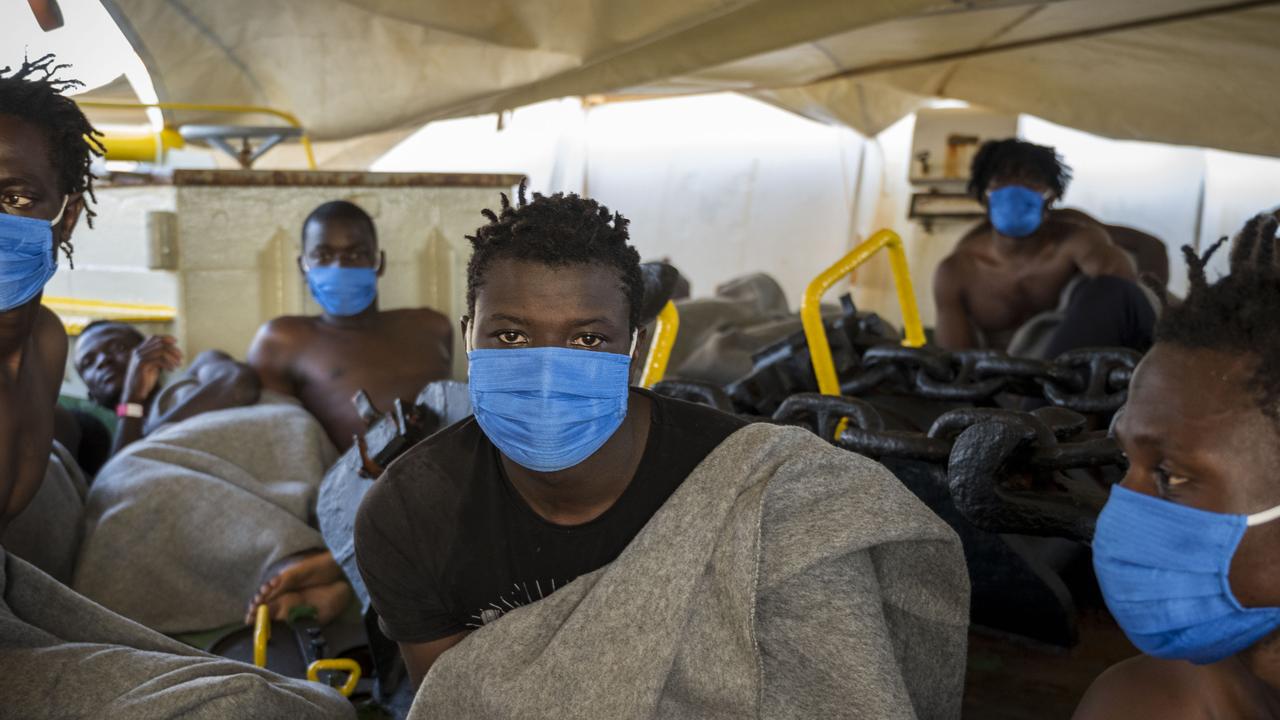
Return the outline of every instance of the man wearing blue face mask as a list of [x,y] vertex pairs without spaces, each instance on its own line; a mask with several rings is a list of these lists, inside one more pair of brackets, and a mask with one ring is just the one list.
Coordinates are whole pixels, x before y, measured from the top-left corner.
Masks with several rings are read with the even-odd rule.
[[[396,399],[411,401],[428,382],[450,378],[452,361],[452,326],[445,316],[430,308],[379,309],[377,283],[385,267],[385,253],[380,251],[373,219],[356,204],[340,200],[321,204],[303,221],[302,252],[297,261],[310,293],[323,313],[317,316],[288,316],[276,318],[261,327],[248,352],[248,362],[259,375],[264,389],[296,397],[321,424],[338,450],[346,450],[366,425],[351,402],[354,395],[363,389],[378,409],[391,409]],[[322,550],[288,559],[262,586],[249,605],[249,617],[258,604],[267,604],[275,617],[286,618],[291,608],[305,603],[319,608],[326,619],[341,611],[352,595],[332,554]]]
[[[77,105],[62,92],[79,84],[56,77],[61,67],[51,55],[23,62],[16,70],[0,66],[0,537],[8,539],[45,480],[53,438],[53,412],[67,351],[67,337],[58,319],[40,305],[43,287],[55,270],[58,246],[69,252],[71,234],[81,213],[92,215],[85,206],[83,193],[92,193],[91,160],[102,151],[97,134]],[[328,718],[354,718],[351,705],[334,691],[314,683],[286,679],[258,668],[211,656],[134,623],[83,597],[0,546],[0,716],[29,718],[76,717],[222,718],[244,716]],[[68,689],[64,679],[76,675],[76,688]]]
[[[822,708],[822,693],[800,668],[822,656],[830,678],[848,673],[894,678],[895,687],[930,688],[942,706],[958,702],[967,589],[952,535],[883,469],[851,453],[835,452],[830,477],[842,490],[865,499],[889,491],[895,499],[863,505],[862,500],[818,491],[824,473],[818,468],[795,469],[798,495],[784,490],[778,477],[799,457],[827,457],[829,447],[810,432],[747,424],[741,418],[629,386],[641,360],[635,355],[642,298],[639,254],[628,243],[627,219],[577,195],[534,196],[483,214],[491,220],[471,238],[474,250],[468,267],[468,315],[462,321],[474,415],[426,439],[395,461],[365,495],[354,529],[357,561],[383,632],[398,644],[414,686],[450,671],[450,661],[464,664],[467,652],[496,674],[496,654],[515,664],[505,679],[493,678],[494,705],[461,710],[455,703],[489,694],[489,678],[469,666],[451,666],[468,681],[436,680],[457,698],[434,696],[429,686],[420,690],[411,717],[545,717],[532,693],[514,689],[506,681],[525,678],[550,708],[575,702],[563,694],[590,691],[618,706],[582,699],[576,707],[592,716],[657,716],[642,710],[662,688],[682,685],[653,676],[680,673],[651,642],[683,644],[685,635],[718,626],[710,615],[736,618],[729,636],[688,645],[718,649],[742,641],[745,626],[758,625],[756,648],[690,665],[724,674],[703,680],[738,699],[721,695],[705,701],[727,715],[752,715],[746,708],[759,699],[746,688],[761,662],[772,681],[794,671],[803,678],[785,684]],[[903,522],[900,548],[915,529],[948,541],[907,555],[929,558],[922,593],[947,605],[934,618],[950,618],[915,637],[921,640],[900,665],[931,668],[927,673],[899,672],[898,663],[861,657],[862,649],[893,646],[893,640],[827,641],[856,628],[875,626],[879,598],[861,605],[850,596],[861,592],[871,563],[846,566],[854,577],[836,580],[837,573],[813,571],[827,580],[811,595],[798,584],[756,576],[754,560],[695,559],[709,551],[730,507],[749,514],[762,506],[742,497],[762,497],[737,485],[763,480],[788,508],[805,505],[800,496],[825,499],[813,505],[828,529],[859,526],[859,520],[834,516],[864,506],[868,511],[868,537],[881,537],[887,527]],[[749,537],[796,538],[790,531],[773,533],[777,520],[741,520],[744,528],[766,528],[720,535],[720,543]],[[756,588],[779,587],[783,599],[759,600],[786,619],[779,625],[754,612]],[[829,696],[844,709],[864,706],[868,715],[882,715],[854,700],[844,680],[835,680]],[[826,609],[851,604],[871,609],[856,620],[825,618]],[[734,575],[702,593],[672,579]],[[562,665],[539,649],[545,640],[558,644],[569,656],[594,658]],[[776,566],[782,573],[813,567],[793,554]],[[898,567],[871,581],[877,588],[911,575]],[[950,714],[918,697],[920,716],[944,717]],[[889,697],[868,679],[861,697],[876,702]],[[801,535],[816,540],[823,531],[804,522]],[[708,602],[713,608],[686,614],[680,609]],[[816,541],[821,548],[844,547],[842,540]],[[594,605],[609,618],[584,619]],[[632,589],[601,589],[615,581]],[[511,623],[537,624],[531,633]]]
[[988,221],[964,236],[935,272],[936,342],[945,349],[986,348],[1007,349],[1021,328],[1036,317],[1058,308],[1062,316],[1052,335],[1023,353],[1052,358],[1070,349],[1095,346],[1123,346],[1146,350],[1155,318],[1153,306],[1136,283],[1138,266],[1128,253],[1113,242],[1113,236],[1134,241],[1134,255],[1149,265],[1153,274],[1159,277],[1164,256],[1162,243],[1133,229],[1105,226],[1080,212],[1052,209],[1070,182],[1070,170],[1052,148],[1013,139],[986,142],[973,159],[969,190],[987,209]]
[[1191,289],[1183,304],[1167,308],[1156,331],[1156,343],[1134,374],[1127,405],[1116,422],[1116,433],[1130,467],[1100,515],[1093,541],[1094,566],[1105,602],[1126,634],[1145,655],[1120,663],[1097,679],[1076,711],[1077,720],[1116,718],[1280,718],[1280,581],[1276,550],[1280,543],[1280,277],[1276,217],[1263,214],[1249,222],[1233,244],[1228,275],[1209,285],[1204,268],[1222,240],[1201,257],[1186,247]]
[[302,253],[297,262],[312,296],[322,311],[319,316],[276,317],[261,328],[248,352],[249,363],[261,376],[264,388],[297,397],[321,423],[336,446],[344,451],[365,425],[350,400],[357,391],[365,390],[377,408],[389,409],[397,398],[410,400],[429,382],[449,378],[452,360],[452,326],[442,314],[428,308],[381,310],[377,302],[377,284],[385,266],[385,253],[379,250],[374,220],[361,208],[348,201],[331,201],[316,208],[302,224]]

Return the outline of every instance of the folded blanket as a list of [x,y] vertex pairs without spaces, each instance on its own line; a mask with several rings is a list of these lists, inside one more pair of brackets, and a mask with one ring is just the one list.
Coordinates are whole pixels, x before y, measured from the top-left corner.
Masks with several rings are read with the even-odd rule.
[[85,534],[74,576],[73,588],[110,609],[154,629],[171,634],[204,630],[239,622],[269,566],[288,555],[324,546],[313,517],[319,482],[337,454],[317,421],[298,404],[264,394],[264,402],[255,406],[209,412],[163,428],[128,447],[102,468],[89,493],[85,516]]
[[133,718],[153,720],[172,718],[221,720],[225,718],[354,718],[352,705],[334,691],[319,684],[287,679],[256,667],[202,653],[105,610],[0,548],[0,718],[43,719]]
[[615,562],[479,629],[436,661],[419,691],[410,718],[826,718],[953,718],[959,715],[965,664],[969,588],[961,547],[954,533],[880,464],[833,447],[804,430],[756,424],[736,432],[704,460]]
[[32,501],[10,524],[0,536],[0,543],[12,554],[25,560],[62,583],[70,583],[77,553],[81,542],[81,524],[87,490],[87,483],[73,456],[58,442],[54,441],[44,480]]
[[[317,506],[318,521],[325,543],[342,569],[364,611],[370,607],[369,595],[356,561],[354,539],[355,518],[363,498],[375,481],[360,474],[361,462],[358,447],[352,447],[329,470],[321,484]],[[421,390],[413,403],[430,410],[436,427],[445,428],[471,415],[472,409],[467,383],[445,380],[431,382]]]

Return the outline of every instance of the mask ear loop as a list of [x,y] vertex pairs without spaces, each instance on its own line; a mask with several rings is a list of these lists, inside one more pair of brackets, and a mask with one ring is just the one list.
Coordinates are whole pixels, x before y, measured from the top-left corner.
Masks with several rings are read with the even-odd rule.
[[49,223],[51,227],[55,227],[62,221],[69,199],[69,195],[64,195],[60,208],[56,216]]
[[1280,518],[1280,505],[1268,510],[1247,516],[1246,521],[1247,527],[1251,527],[1264,524]]

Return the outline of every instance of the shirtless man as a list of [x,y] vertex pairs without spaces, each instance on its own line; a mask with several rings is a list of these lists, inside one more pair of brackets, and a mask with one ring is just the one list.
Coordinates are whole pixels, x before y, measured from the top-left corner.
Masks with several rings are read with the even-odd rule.
[[[28,717],[81,717],[222,718],[242,715],[250,707],[261,717],[354,718],[350,704],[327,687],[281,677],[251,666],[207,655],[115,615],[0,548],[0,715]],[[75,83],[54,78],[59,68],[52,55],[25,62],[14,72],[0,68],[0,532],[25,509],[43,483],[54,436],[53,414],[67,352],[67,337],[59,320],[40,304],[44,286],[56,270],[58,247],[70,252],[70,236],[85,206],[83,194],[91,190],[90,159],[102,151],[94,130],[78,107],[61,92]],[[64,679],[76,676],[75,688],[69,692]]]
[[375,406],[386,411],[398,397],[409,403],[428,382],[450,378],[452,355],[452,325],[441,313],[425,308],[382,311],[377,306],[376,283],[385,266],[385,254],[379,251],[373,218],[353,203],[333,200],[316,208],[303,224],[303,251],[297,262],[323,312],[320,316],[289,316],[273,319],[260,329],[249,350],[249,363],[261,376],[264,388],[294,396],[317,418],[340,451],[349,448],[366,425],[352,404],[352,396],[365,389]]
[[1280,273],[1276,218],[1264,213],[1250,222],[1233,244],[1228,275],[1209,285],[1204,268],[1220,242],[1202,256],[1189,255],[1190,291],[1184,303],[1167,308],[1156,331],[1156,343],[1134,373],[1127,403],[1114,428],[1129,465],[1099,518],[1092,544],[1095,570],[1104,599],[1119,625],[1144,654],[1113,666],[1094,682],[1075,713],[1076,720],[1249,718],[1259,720],[1280,719],[1280,580],[1276,552],[1280,533],[1280,371]]
[[1136,268],[1126,253],[1116,246],[1101,223],[1081,221],[1082,212],[1069,215],[1052,212],[1049,207],[1064,194],[1071,173],[1053,149],[1010,138],[986,143],[973,160],[969,190],[987,209],[989,222],[966,235],[935,272],[934,289],[937,306],[936,335],[938,345],[951,350],[984,347],[1004,349],[1018,329],[1035,315],[1057,308],[1063,291],[1072,280],[1084,276],[1073,291],[1065,318],[1049,344],[1046,355],[1051,358],[1069,349],[1092,346],[1126,346],[1145,350],[1155,318],[1153,308],[1136,283]]
[[[377,408],[387,411],[398,398],[410,403],[428,382],[450,378],[452,355],[452,325],[441,313],[425,308],[382,311],[377,307],[376,282],[385,267],[385,254],[379,251],[374,223],[366,211],[347,201],[332,201],[317,207],[304,222],[299,267],[323,313],[317,317],[297,316],[276,318],[261,328],[249,351],[248,361],[262,379],[262,387],[298,397],[324,427],[331,441],[345,451],[366,425],[351,402],[358,390],[365,390]],[[283,619],[297,605],[308,604],[319,607],[321,623],[339,614],[352,594],[330,552],[321,551],[288,559],[270,573],[248,607],[247,622],[259,604],[268,604],[274,617]]]

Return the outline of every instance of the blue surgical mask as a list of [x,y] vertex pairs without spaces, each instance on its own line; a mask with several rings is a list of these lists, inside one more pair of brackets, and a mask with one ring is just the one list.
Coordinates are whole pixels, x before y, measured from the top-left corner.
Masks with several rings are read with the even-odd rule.
[[1280,507],[1250,516],[1206,512],[1115,486],[1098,520],[1093,542],[1094,568],[1107,606],[1135,646],[1147,654],[1164,659],[1187,660],[1198,664],[1215,663],[1246,649],[1280,627],[1280,607],[1244,608],[1230,589],[1228,575],[1232,558],[1247,528],[1280,518]]
[[1023,186],[1007,185],[991,191],[988,195],[988,206],[990,220],[997,231],[1006,236],[1018,238],[1028,236],[1039,228],[1043,219],[1045,199],[1041,193]]
[[40,293],[58,268],[53,248],[53,227],[60,223],[68,198],[64,195],[62,207],[53,221],[0,213],[0,312],[8,311],[27,303]]
[[599,450],[621,425],[627,413],[631,356],[623,354],[558,347],[483,349],[469,351],[469,390],[476,419],[483,432],[504,455],[523,467],[540,472],[554,472],[577,465]]
[[321,266],[307,270],[306,275],[308,286],[317,303],[328,313],[335,316],[351,316],[362,312],[375,301],[377,293],[377,269],[368,267]]

